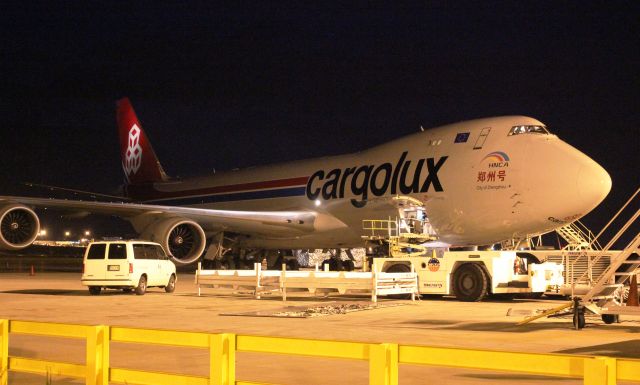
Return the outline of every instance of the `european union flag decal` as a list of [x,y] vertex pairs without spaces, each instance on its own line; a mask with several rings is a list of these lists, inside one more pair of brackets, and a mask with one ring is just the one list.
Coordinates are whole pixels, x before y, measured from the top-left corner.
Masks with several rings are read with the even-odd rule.
[[469,131],[464,133],[458,133],[455,138],[454,143],[466,143],[470,135]]

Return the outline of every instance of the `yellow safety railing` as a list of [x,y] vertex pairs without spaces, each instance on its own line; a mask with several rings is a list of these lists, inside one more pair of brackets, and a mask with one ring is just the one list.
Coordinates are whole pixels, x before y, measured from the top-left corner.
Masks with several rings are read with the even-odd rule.
[[384,236],[386,237],[397,236],[398,232],[398,222],[394,220],[389,219],[387,220],[363,220],[362,228],[366,231],[370,231],[369,236]]
[[[143,329],[118,327],[77,325],[5,320],[0,320],[0,385],[8,385],[8,371],[61,375],[84,378],[88,385],[106,385],[110,382],[147,385],[213,385],[260,385],[255,382],[235,381],[235,352],[248,352],[362,360],[369,361],[369,385],[398,385],[398,365],[416,365],[441,366],[573,378],[583,378],[585,385],[607,384],[613,385],[620,381],[640,382],[640,360],[603,357],[524,353],[403,345],[384,343],[343,342],[276,337],[270,337]],[[111,367],[109,359],[109,342],[136,343],[209,349],[210,372],[208,377],[135,370]],[[86,339],[86,365],[9,356],[9,333]]]

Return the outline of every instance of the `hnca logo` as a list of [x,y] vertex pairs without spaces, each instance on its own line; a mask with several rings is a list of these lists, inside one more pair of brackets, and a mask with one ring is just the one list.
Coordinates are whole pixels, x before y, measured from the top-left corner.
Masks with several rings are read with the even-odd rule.
[[501,168],[508,167],[510,159],[508,155],[504,152],[500,151],[496,151],[488,154],[482,159],[481,163],[487,161],[488,161],[488,168]]
[[123,161],[123,167],[126,175],[129,176],[129,174],[135,174],[138,170],[140,168],[142,155],[142,149],[140,145],[140,140],[141,130],[135,123],[131,128],[129,132],[128,139],[128,144]]

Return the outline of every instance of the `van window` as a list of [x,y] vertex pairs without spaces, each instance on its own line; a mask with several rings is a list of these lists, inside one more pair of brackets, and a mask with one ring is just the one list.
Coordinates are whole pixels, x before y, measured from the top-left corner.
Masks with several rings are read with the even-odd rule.
[[167,260],[168,258],[164,251],[164,250],[161,246],[157,245],[153,245],[154,253],[157,257],[157,259],[162,260]]
[[157,246],[156,245],[152,245],[148,244],[146,245],[145,246],[145,251],[147,254],[149,259],[155,259],[153,260],[161,259],[161,255],[158,252]]
[[114,243],[110,245],[108,253],[108,259],[112,260],[116,260],[127,259],[126,252],[126,244],[120,243]]
[[152,245],[144,244],[135,244],[133,245],[134,253],[134,258],[143,260],[141,259],[153,260],[157,259],[157,257]]
[[104,259],[105,255],[106,244],[93,244],[89,246],[89,250],[88,252],[87,259],[93,260],[100,259]]
[[135,259],[147,259],[146,256],[145,248],[143,244],[133,244],[133,248],[134,256]]

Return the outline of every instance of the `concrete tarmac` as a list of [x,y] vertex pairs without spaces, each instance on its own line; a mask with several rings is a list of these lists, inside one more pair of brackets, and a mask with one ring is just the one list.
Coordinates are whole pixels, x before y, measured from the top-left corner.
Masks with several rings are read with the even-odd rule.
[[[286,303],[276,294],[257,300],[248,294],[238,295],[229,290],[203,289],[203,295],[198,297],[193,275],[180,274],[175,294],[167,294],[162,289],[152,288],[143,297],[108,289],[98,296],[90,296],[86,288],[80,284],[80,273],[38,273],[34,276],[7,273],[0,275],[0,318],[8,319],[93,325],[104,325],[205,332],[292,337],[346,341],[390,343],[537,353],[555,353],[640,358],[640,317],[621,316],[620,324],[605,325],[597,316],[587,316],[587,326],[581,331],[573,330],[570,317],[541,319],[525,326],[515,326],[522,316],[506,316],[509,309],[518,314],[559,306],[567,300],[490,300],[479,303],[463,303],[451,298],[424,299],[415,302],[382,298],[381,304],[402,304],[365,311],[309,318],[290,318],[227,316],[221,314],[281,310],[289,306],[308,306],[370,300],[367,296],[332,296],[321,298],[306,294],[290,295]],[[247,353],[237,353],[237,379],[282,384],[368,384],[368,362]],[[198,349],[111,343],[111,366],[116,367],[200,375],[208,375],[208,351]],[[512,384],[552,384],[583,383],[579,380],[449,368],[401,365],[400,384]],[[10,334],[10,355],[63,361],[83,364],[85,357],[84,341]],[[46,384],[43,376],[10,372],[10,384]],[[52,384],[83,384],[82,380],[53,375]]]

